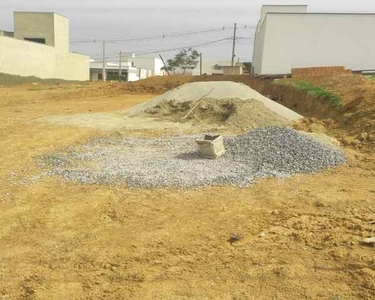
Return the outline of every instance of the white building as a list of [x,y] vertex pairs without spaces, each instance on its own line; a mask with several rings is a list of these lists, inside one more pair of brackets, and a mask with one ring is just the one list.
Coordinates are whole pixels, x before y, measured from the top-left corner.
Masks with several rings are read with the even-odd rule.
[[129,62],[133,63],[133,66],[138,68],[139,69],[151,70],[151,76],[161,76],[165,75],[163,69],[162,71],[163,64],[162,60],[160,58],[152,57],[141,57],[133,56],[135,57],[130,56],[132,57],[125,57],[121,60],[125,62]]
[[337,66],[342,66],[352,70],[364,70],[375,69],[375,40],[373,34],[375,26],[375,14],[339,13],[307,13],[307,6],[298,5],[294,6],[281,6],[267,5],[262,8],[261,17],[257,27],[254,44],[253,65],[253,74],[290,74],[292,68]]
[[[132,62],[122,62],[121,67],[121,81],[127,81],[131,82],[136,81],[147,78],[151,76],[151,70],[148,70],[135,67]],[[90,81],[99,81],[103,79],[103,61],[91,61],[90,64]],[[119,62],[106,62],[106,80],[119,80],[119,68],[120,70]]]
[[[231,61],[203,61],[202,66],[202,74],[211,75],[223,75],[223,70],[219,68],[221,67],[226,67],[231,66]],[[199,76],[200,74],[200,64],[198,64],[196,68],[190,71],[187,71],[187,73],[192,75],[195,76]]]
[[69,21],[67,18],[55,13],[33,12],[14,12],[14,32],[0,31],[0,72],[8,74],[24,76],[35,76],[44,79],[48,78],[79,81],[84,81],[89,79],[89,57],[84,55],[69,52]]

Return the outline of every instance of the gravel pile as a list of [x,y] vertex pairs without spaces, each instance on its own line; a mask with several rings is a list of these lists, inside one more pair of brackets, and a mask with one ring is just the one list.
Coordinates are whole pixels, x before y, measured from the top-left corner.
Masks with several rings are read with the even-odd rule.
[[206,160],[199,157],[195,140],[199,136],[184,136],[160,139],[125,138],[121,139],[102,139],[91,142],[78,149],[71,148],[64,152],[41,157],[41,166],[49,169],[44,176],[59,176],[66,182],[76,182],[86,184],[114,184],[127,183],[129,187],[138,188],[178,187],[186,188],[217,185],[248,186],[254,178],[274,177],[282,178],[301,173],[313,173],[331,167],[341,165],[346,161],[342,152],[307,136],[291,129],[276,127],[268,127],[249,131],[242,135],[224,138],[224,142],[227,152],[223,157],[217,160]]

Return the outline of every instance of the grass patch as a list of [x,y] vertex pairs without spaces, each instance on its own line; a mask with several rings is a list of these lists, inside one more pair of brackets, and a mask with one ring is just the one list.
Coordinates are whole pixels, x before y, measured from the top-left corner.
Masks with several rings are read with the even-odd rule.
[[280,84],[286,84],[284,83],[291,85],[297,89],[303,91],[305,91],[314,96],[317,97],[323,98],[328,100],[331,106],[337,108],[341,106],[341,102],[340,97],[336,94],[332,92],[328,91],[323,88],[315,86],[309,83],[301,81],[289,81],[287,82],[277,82]]

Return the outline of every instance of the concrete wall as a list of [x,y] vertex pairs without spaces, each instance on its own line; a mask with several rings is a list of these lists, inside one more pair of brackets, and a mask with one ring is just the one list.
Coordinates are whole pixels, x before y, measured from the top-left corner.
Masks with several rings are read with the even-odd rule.
[[306,13],[307,11],[308,6],[306,5],[263,5],[262,8],[261,13],[261,17],[260,22],[262,23],[264,20],[267,14],[272,12],[277,13],[275,12],[282,13]]
[[221,66],[221,68],[223,71],[223,75],[241,75],[243,74],[243,70],[241,66]]
[[136,69],[131,68],[133,69],[129,70],[128,71],[128,81],[131,82],[138,81],[140,79],[138,75],[138,70]]
[[14,75],[29,76],[34,76],[45,79],[52,78],[67,80],[73,80],[82,81],[89,80],[89,56],[61,51],[57,48],[36,43],[24,41],[8,37],[0,36],[0,72]]
[[60,49],[60,51],[69,51],[69,20],[61,15],[53,13],[33,12],[14,12],[14,22],[15,38],[19,39],[32,38],[44,38],[46,41],[46,45],[53,46]]
[[253,73],[257,74],[261,74],[262,73],[263,53],[265,45],[264,46],[265,36],[265,30],[267,26],[267,19],[266,19],[262,21],[264,22],[259,21],[256,33],[254,40],[253,59]]
[[[230,66],[231,66],[231,61],[203,61],[202,66],[202,74],[212,75],[215,74],[221,74],[224,72],[221,70],[214,69],[215,64],[216,65],[225,67]],[[192,70],[187,71],[187,74],[190,74],[194,76],[199,76],[200,74],[200,65],[198,64],[196,68]]]
[[138,75],[139,79],[145,79],[151,76],[152,76],[152,71],[150,70],[142,69],[138,69]]
[[46,45],[55,46],[54,25],[54,13],[43,13],[21,12],[14,12],[14,30],[15,34],[14,37],[18,39],[33,38],[44,38],[46,41]]
[[160,70],[163,66],[161,59],[152,57],[129,57],[122,59],[125,61],[134,63],[134,66],[138,68],[150,70],[152,71],[152,76],[160,76],[164,75],[164,71]]
[[55,33],[54,31],[55,39],[55,47],[60,49],[60,51],[66,51],[68,52],[70,47],[69,42],[69,19],[57,14],[55,14],[54,17],[54,25]]
[[375,69],[375,41],[372,32],[375,27],[375,15],[367,14],[313,14],[309,13],[293,14],[268,13],[255,40],[254,64],[255,74],[290,74],[292,68],[331,66],[344,66],[348,69],[356,70],[367,69]]

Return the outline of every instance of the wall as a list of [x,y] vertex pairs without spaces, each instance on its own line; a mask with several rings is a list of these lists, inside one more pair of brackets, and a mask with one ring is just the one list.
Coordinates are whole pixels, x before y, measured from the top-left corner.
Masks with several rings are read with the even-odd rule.
[[45,79],[50,78],[83,81],[89,80],[89,58],[88,56],[62,51],[54,47],[49,46],[36,43],[19,40],[13,38],[0,36],[0,72],[14,75],[29,76],[34,76]]
[[14,37],[18,39],[31,38],[45,38],[46,42],[46,45],[55,46],[54,25],[54,13],[43,13],[21,12],[14,12]]
[[254,41],[253,58],[252,62],[253,62],[253,73],[257,74],[261,74],[263,58],[263,52],[265,40],[265,31],[267,27],[267,19],[266,17],[268,13],[276,12],[283,13],[306,13],[308,6],[306,5],[263,5],[261,12],[261,17],[257,25]]
[[325,66],[345,66],[345,68],[354,70],[371,69],[375,69],[375,39],[373,39],[372,31],[375,26],[375,15],[365,14],[278,14],[268,13],[265,20],[266,25],[261,34],[264,40],[262,55],[254,57],[255,74],[290,74],[292,68],[316,67]]
[[274,12],[285,13],[306,13],[307,11],[308,6],[306,5],[263,5],[262,8],[261,13],[261,17],[260,22],[262,23],[268,13]]
[[98,81],[99,79],[99,74],[103,73],[98,70],[90,70],[90,80],[93,81]]
[[57,14],[54,14],[54,27],[55,33],[54,31],[55,39],[55,47],[60,49],[60,51],[65,51],[69,52],[69,19]]
[[46,45],[53,46],[60,49],[60,51],[69,51],[69,21],[67,18],[55,13],[31,12],[14,12],[14,20],[15,38],[19,39],[30,38],[46,38]]
[[[218,69],[214,69],[214,67],[215,65],[227,67],[227,66],[230,67],[231,65],[231,61],[203,61],[202,66],[202,74],[210,75],[215,74],[221,74],[224,72],[223,71]],[[194,76],[199,76],[200,74],[200,65],[199,62],[195,69],[192,70],[188,70],[186,73],[187,75],[190,74]]]
[[138,81],[139,79],[139,77],[137,73],[137,70],[131,71],[133,70],[129,70],[128,75],[128,81],[131,82]]
[[253,61],[253,73],[257,74],[261,74],[262,72],[263,52],[265,45],[264,46],[265,36],[265,30],[267,26],[267,20],[266,18],[263,22],[259,21],[256,32],[254,40]]
[[138,75],[139,79],[145,79],[153,75],[150,74],[152,74],[151,70],[142,69],[138,69]]
[[308,76],[324,76],[328,75],[347,74],[352,74],[351,70],[345,69],[345,67],[340,66],[337,66],[333,67],[321,67],[301,68],[294,68],[291,70],[291,74],[293,78]]
[[223,71],[223,75],[242,75],[243,73],[242,67],[238,66],[221,66],[221,68]]
[[161,69],[163,66],[162,60],[157,58],[151,57],[152,58],[144,57],[127,57],[129,58],[124,58],[124,61],[131,62],[133,62],[135,67],[150,70],[152,71],[152,76],[160,76],[164,75],[164,73]]

